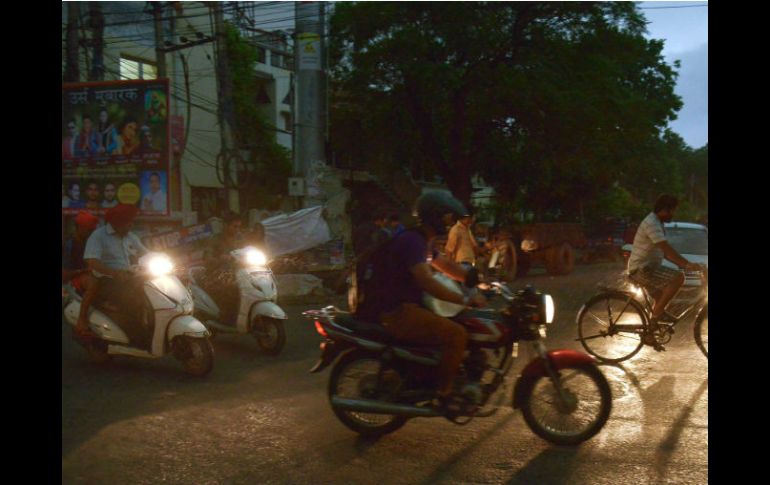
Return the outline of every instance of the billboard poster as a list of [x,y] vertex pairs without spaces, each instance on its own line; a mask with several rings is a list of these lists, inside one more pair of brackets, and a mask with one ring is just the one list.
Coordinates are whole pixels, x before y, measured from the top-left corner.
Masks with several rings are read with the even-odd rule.
[[140,215],[165,216],[170,213],[169,192],[170,139],[168,80],[130,80],[62,84],[62,214],[74,214],[84,209],[99,215],[119,203],[135,205],[140,208]]

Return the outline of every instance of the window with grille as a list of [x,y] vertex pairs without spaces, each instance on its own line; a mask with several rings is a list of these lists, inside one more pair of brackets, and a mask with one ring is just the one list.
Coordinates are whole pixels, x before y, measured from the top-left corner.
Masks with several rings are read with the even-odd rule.
[[154,63],[152,63],[134,58],[132,58],[121,56],[119,68],[120,72],[120,79],[123,80],[146,79],[157,79],[157,69]]

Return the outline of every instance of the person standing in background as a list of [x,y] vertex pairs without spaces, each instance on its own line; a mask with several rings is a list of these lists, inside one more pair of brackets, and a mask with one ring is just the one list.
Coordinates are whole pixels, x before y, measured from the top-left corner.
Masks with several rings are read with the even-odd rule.
[[446,253],[450,260],[469,268],[474,266],[477,253],[479,250],[478,245],[472,233],[470,227],[474,218],[469,214],[464,214],[450,230],[445,248]]

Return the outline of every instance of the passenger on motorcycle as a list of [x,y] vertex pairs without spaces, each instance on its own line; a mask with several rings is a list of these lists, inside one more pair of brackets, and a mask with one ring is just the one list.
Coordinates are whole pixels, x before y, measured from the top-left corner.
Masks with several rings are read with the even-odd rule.
[[87,264],[98,280],[94,301],[98,303],[108,302],[115,306],[119,315],[112,315],[120,327],[128,335],[132,345],[140,347],[149,345],[149,322],[143,323],[145,306],[142,288],[142,281],[134,277],[130,270],[132,257],[140,256],[149,251],[130,230],[138,211],[136,206],[120,204],[106,211],[105,218],[106,224],[93,232],[87,242],[84,257]]
[[678,199],[674,195],[662,194],[657,199],[652,212],[642,221],[637,230],[633,243],[633,247],[629,260],[628,269],[631,279],[648,290],[655,299],[655,303],[652,315],[653,322],[663,321],[672,322],[677,319],[665,312],[666,306],[684,284],[685,276],[682,271],[667,268],[661,265],[664,257],[678,266],[683,270],[698,270],[700,266],[690,262],[679,254],[667,241],[663,224],[671,221],[678,204]]
[[463,358],[467,341],[467,333],[463,326],[428,310],[422,306],[424,291],[441,300],[464,305],[484,306],[487,302],[482,295],[466,296],[453,292],[432,277],[431,266],[458,281],[466,281],[467,286],[473,286],[478,281],[475,269],[467,270],[434,251],[429,265],[428,261],[430,242],[435,236],[446,234],[448,227],[467,212],[460,202],[448,194],[435,192],[422,195],[416,203],[416,215],[419,221],[418,227],[404,231],[382,246],[372,257],[367,274],[362,283],[364,296],[356,311],[356,318],[380,322],[388,334],[399,340],[440,347],[442,354],[438,369],[437,397],[445,404],[452,393],[453,380]]
[[62,254],[62,283],[69,281],[78,292],[84,292],[77,324],[74,328],[76,335],[84,336],[89,334],[87,312],[95,296],[96,285],[95,280],[91,274],[84,259],[84,254],[87,240],[96,228],[99,222],[97,217],[86,211],[80,211],[75,218],[76,229],[73,237],[65,241]]

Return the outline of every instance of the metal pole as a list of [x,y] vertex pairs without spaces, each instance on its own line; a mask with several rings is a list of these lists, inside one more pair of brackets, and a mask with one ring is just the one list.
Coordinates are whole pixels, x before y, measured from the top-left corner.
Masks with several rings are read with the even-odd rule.
[[162,10],[162,2],[154,2],[153,8],[154,22],[155,45],[156,53],[157,74],[159,79],[166,78],[167,76],[165,53],[166,52],[162,50],[164,46],[163,41]]
[[104,78],[104,67],[103,54],[104,44],[103,40],[104,26],[104,16],[102,12],[102,5],[98,2],[92,2],[90,6],[90,23],[93,33],[93,63],[90,75],[90,80],[97,81],[102,81]]
[[239,194],[231,182],[233,168],[229,162],[229,156],[235,148],[233,141],[232,131],[234,124],[234,112],[232,108],[232,85],[230,75],[229,63],[225,41],[225,27],[222,8],[223,2],[214,3],[215,26],[218,92],[221,144],[220,154],[223,168],[223,182],[226,194],[226,208],[239,213]]
[[64,82],[79,82],[79,39],[78,34],[79,12],[79,2],[68,2],[67,17],[66,58],[66,62],[64,78]]

